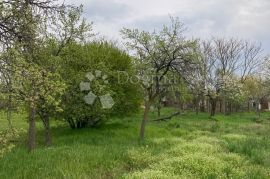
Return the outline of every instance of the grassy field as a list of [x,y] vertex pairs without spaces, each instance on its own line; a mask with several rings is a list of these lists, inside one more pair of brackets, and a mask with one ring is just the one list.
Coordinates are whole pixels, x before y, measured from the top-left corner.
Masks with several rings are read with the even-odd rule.
[[[137,114],[131,117],[120,119],[111,119],[103,125],[97,128],[91,129],[72,130],[62,122],[54,122],[52,130],[53,136],[53,146],[49,148],[45,148],[43,142],[43,131],[41,123],[38,124],[38,147],[33,153],[28,153],[26,149],[25,142],[27,123],[23,116],[18,114],[15,116],[14,123],[15,127],[21,131],[18,139],[11,151],[5,153],[0,159],[0,178],[24,178],[28,179],[35,178],[93,178],[97,179],[102,178],[140,178],[151,179],[166,178],[170,179],[177,178],[246,178],[259,179],[270,178],[270,113],[262,113],[263,120],[258,122],[254,121],[255,113],[240,113],[229,116],[216,115],[215,120],[208,119],[208,114],[199,114],[198,116],[193,113],[187,113],[175,118],[168,122],[152,122],[147,125],[145,142],[141,143],[138,140],[139,129],[141,114]],[[7,123],[2,112],[0,122],[0,131],[4,131],[7,127]],[[172,109],[166,109],[162,112],[165,115],[170,113]],[[154,112],[150,117],[155,118]]]

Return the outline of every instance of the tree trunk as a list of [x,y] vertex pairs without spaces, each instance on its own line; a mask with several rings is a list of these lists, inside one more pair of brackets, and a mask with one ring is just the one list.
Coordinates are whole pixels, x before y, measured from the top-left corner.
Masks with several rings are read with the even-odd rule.
[[216,100],[215,99],[211,99],[211,110],[210,115],[212,118],[215,114],[216,110]]
[[46,146],[50,146],[52,145],[52,141],[51,134],[50,125],[49,116],[47,115],[45,115],[44,118],[45,135],[45,144]]
[[142,142],[144,139],[145,127],[148,119],[148,115],[150,110],[150,104],[149,102],[145,102],[145,106],[143,118],[141,122],[140,134],[140,138]]
[[210,102],[208,98],[206,102],[207,104],[207,112],[210,113]]
[[183,102],[181,102],[180,107],[181,111],[184,111],[184,107],[185,103]]
[[226,115],[227,111],[226,98],[224,97],[222,101],[223,101],[223,114]]
[[35,107],[34,107],[30,105],[29,118],[29,123],[28,138],[28,147],[29,151],[31,151],[35,148],[36,144],[36,125],[35,123],[36,111]]
[[158,117],[162,116],[161,115],[161,104],[159,104],[157,108],[158,112]]
[[200,104],[202,104],[200,108],[201,113],[202,112],[205,112],[206,104],[205,105],[206,102],[204,97],[202,97],[201,100],[202,103]]
[[181,112],[182,110],[180,109],[182,109],[181,105],[181,101],[179,100],[177,103],[177,111]]
[[199,113],[199,99],[196,99],[195,103],[196,101],[196,115],[200,114]]
[[158,102],[158,107],[157,105],[158,112],[158,117],[162,116],[161,115],[161,110],[163,106],[162,105],[162,99],[159,95]]
[[73,119],[69,118],[66,119],[68,120],[66,120],[71,128],[71,129],[75,129],[76,127],[75,123],[74,123]]
[[256,106],[256,110],[259,120],[261,116],[261,106],[259,101]]
[[219,100],[219,112],[222,113],[222,108],[223,110],[222,106],[223,107],[222,103],[223,105],[222,100]]

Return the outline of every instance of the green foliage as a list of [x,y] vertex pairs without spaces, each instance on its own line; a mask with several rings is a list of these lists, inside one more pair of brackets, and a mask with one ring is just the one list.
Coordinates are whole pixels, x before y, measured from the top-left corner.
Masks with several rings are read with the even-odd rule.
[[[110,114],[125,115],[133,113],[138,110],[140,99],[139,91],[137,86],[129,81],[125,83],[120,83],[118,77],[118,71],[123,71],[130,76],[134,75],[131,58],[125,53],[112,44],[105,42],[94,42],[89,44],[81,45],[74,43],[70,45],[62,51],[61,56],[62,60],[60,73],[66,84],[67,88],[62,102],[63,110],[62,117],[70,123],[71,127],[75,128],[78,127],[94,126]],[[84,101],[84,97],[90,91],[80,91],[80,82],[90,82],[91,92],[98,96],[109,94],[111,95],[115,103],[112,109],[103,109],[98,98],[91,106]],[[96,71],[100,71],[104,77],[106,75],[107,84],[105,80],[101,78],[96,78],[91,82],[86,77],[87,73],[95,74]]]
[[233,104],[242,104],[244,103],[246,98],[246,94],[243,88],[243,84],[238,81],[240,80],[233,76],[232,77],[224,76],[223,78],[225,79],[222,90],[221,91],[221,97],[224,97]]
[[[140,79],[141,86],[143,86],[145,98],[148,103],[153,103],[157,97],[161,98],[165,96],[169,93],[176,93],[173,87],[180,86],[179,79],[186,78],[187,74],[193,68],[192,64],[194,60],[193,54],[196,42],[195,40],[188,40],[185,38],[183,33],[184,29],[184,25],[176,18],[170,17],[171,23],[169,26],[164,25],[160,31],[155,31],[151,32],[145,31],[141,31],[137,29],[131,29],[123,28],[121,31],[122,36],[126,41],[126,46],[131,50],[135,52],[135,62],[137,73]],[[176,78],[179,81],[175,81]]]
[[14,128],[12,129],[7,130],[3,131],[0,131],[0,158],[6,153],[11,151],[15,146],[14,141],[16,141],[19,137],[19,133],[22,131],[19,131]]
[[[1,56],[6,54],[5,58],[0,59],[1,68],[0,75],[5,77],[6,87],[7,91],[22,101],[29,111],[29,127],[28,146],[30,150],[35,149],[35,124],[36,116],[39,115],[44,122],[45,127],[47,128],[46,135],[49,133],[49,119],[54,114],[62,110],[60,107],[61,97],[65,89],[65,84],[62,80],[58,72],[58,55],[65,46],[74,41],[85,41],[87,32],[91,31],[91,24],[87,24],[83,18],[81,21],[82,6],[78,7],[62,4],[61,5],[57,2],[48,0],[42,1],[7,1],[0,4],[1,15],[0,20],[0,30]],[[52,48],[53,44],[55,48]]]

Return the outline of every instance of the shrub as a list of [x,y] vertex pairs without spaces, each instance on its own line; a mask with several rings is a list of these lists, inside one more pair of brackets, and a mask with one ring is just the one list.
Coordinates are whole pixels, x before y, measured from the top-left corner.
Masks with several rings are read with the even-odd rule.
[[[103,42],[97,42],[84,45],[72,44],[61,53],[62,61],[62,68],[61,75],[68,87],[62,101],[63,111],[62,116],[69,124],[73,128],[81,128],[89,126],[95,126],[105,119],[110,115],[118,114],[121,115],[127,115],[137,111],[140,103],[139,88],[134,84],[128,81],[125,83],[118,83],[118,71],[123,71],[131,77],[133,74],[132,58],[124,52],[120,50],[115,46],[109,43]],[[108,93],[114,102],[113,108],[104,109],[101,103],[101,96],[107,95]],[[84,98],[90,91],[97,96],[92,104],[87,104],[84,100]],[[83,91],[79,88],[82,82],[90,83],[90,89]],[[90,75],[87,79],[87,74]]]

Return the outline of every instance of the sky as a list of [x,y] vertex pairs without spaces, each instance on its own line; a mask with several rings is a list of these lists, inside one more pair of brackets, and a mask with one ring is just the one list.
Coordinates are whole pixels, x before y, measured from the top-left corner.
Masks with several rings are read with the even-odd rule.
[[261,43],[265,54],[270,54],[270,0],[75,0],[67,0],[64,2],[76,5],[82,4],[84,7],[84,11],[83,16],[90,22],[94,22],[94,31],[111,40],[121,41],[121,36],[119,32],[123,27],[130,28],[136,28],[149,31],[157,30],[161,29],[163,25],[170,25],[170,20],[169,16],[178,17],[182,23],[184,23],[186,30],[183,34],[188,38],[195,38],[208,39],[212,37],[233,37]]

